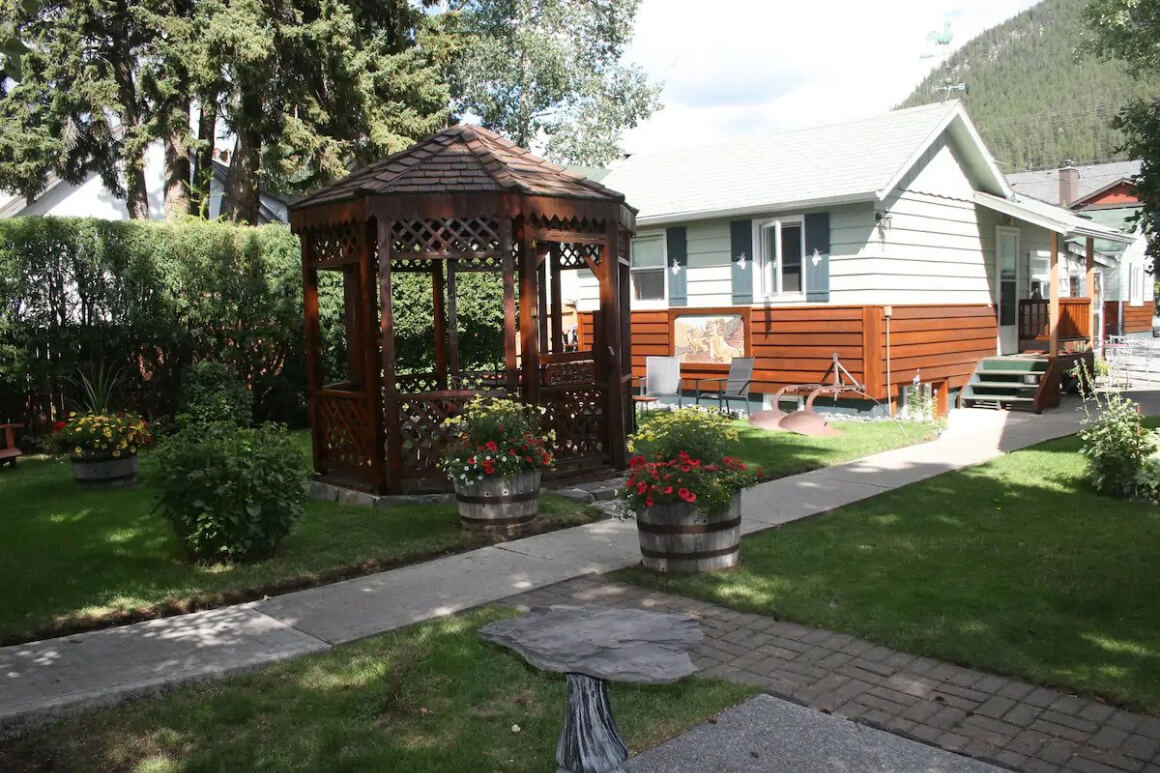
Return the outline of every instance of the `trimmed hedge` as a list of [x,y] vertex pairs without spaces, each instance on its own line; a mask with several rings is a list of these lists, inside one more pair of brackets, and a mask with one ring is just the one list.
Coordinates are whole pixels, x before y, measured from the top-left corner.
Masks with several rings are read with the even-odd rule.
[[[303,424],[305,378],[300,241],[283,224],[252,227],[190,219],[173,223],[35,217],[0,220],[0,420],[19,419],[31,424],[33,435],[41,431],[52,407],[58,412],[70,409],[73,389],[65,379],[98,362],[120,370],[124,378],[118,407],[132,408],[152,419],[176,413],[183,376],[195,361],[219,361],[244,381],[254,395],[253,420]],[[457,296],[461,360],[465,369],[502,363],[502,283],[498,274],[461,275]],[[428,370],[433,365],[431,280],[427,275],[401,274],[393,282],[397,355],[401,372]],[[333,272],[321,272],[320,311],[324,348],[324,379],[340,380],[345,369],[341,277]]]
[[256,418],[302,421],[303,353],[300,252],[297,238],[284,226],[245,227],[194,220],[173,223],[57,218],[19,218],[0,221],[0,416],[43,417],[49,404],[68,409],[67,381],[79,367],[99,362],[119,368],[126,377],[121,401],[151,417],[172,415],[177,407],[181,375],[197,359],[222,361],[253,388]]

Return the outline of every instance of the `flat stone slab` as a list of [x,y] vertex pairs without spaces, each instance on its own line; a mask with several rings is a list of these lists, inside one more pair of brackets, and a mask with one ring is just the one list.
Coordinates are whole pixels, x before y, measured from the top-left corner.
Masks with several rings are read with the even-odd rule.
[[689,655],[690,649],[705,638],[696,619],[690,616],[621,608],[559,605],[533,608],[527,615],[488,624],[478,630],[481,638],[515,650],[531,664],[543,670],[565,673],[578,673],[598,679],[647,684],[670,684],[697,671]]
[[800,773],[1000,773],[1000,768],[831,715],[762,694],[719,715],[715,724],[707,723],[629,760],[629,770],[635,773],[737,773],[747,771],[790,771]]
[[18,731],[59,713],[100,705],[200,679],[242,671],[275,661],[327,649],[327,644],[254,610],[250,603],[54,639],[0,648],[0,736]]

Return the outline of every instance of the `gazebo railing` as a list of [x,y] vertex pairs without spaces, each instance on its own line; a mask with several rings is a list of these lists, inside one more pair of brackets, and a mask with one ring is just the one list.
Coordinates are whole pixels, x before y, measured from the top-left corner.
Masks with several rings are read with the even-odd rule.
[[317,426],[315,431],[322,467],[330,471],[364,480],[373,465],[375,454],[374,417],[365,392],[326,387],[314,395]]

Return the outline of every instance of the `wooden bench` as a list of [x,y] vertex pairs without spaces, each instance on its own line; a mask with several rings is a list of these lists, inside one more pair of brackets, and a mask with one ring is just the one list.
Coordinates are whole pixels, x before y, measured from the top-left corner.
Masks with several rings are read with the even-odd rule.
[[16,446],[15,434],[16,430],[24,426],[21,424],[7,423],[9,424],[0,424],[0,430],[3,430],[4,443],[0,448],[0,465],[7,464],[14,467],[18,458],[23,455],[20,448]]

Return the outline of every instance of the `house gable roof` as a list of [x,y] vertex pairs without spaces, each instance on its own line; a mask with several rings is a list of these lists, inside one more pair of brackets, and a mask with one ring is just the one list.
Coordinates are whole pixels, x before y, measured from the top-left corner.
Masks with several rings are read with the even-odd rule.
[[[1077,196],[1077,202],[1088,198],[1098,191],[1140,173],[1141,164],[1139,160],[1082,165],[1076,167],[1079,173]],[[1059,168],[1051,168],[1018,172],[1007,175],[1007,180],[1016,192],[1053,204],[1059,204]]]
[[792,208],[802,209],[858,201],[879,201],[885,198],[944,133],[948,132],[976,188],[1005,196],[1011,192],[960,103],[946,102],[887,113],[876,117],[776,133],[702,147],[635,155],[619,163],[602,182],[624,193],[639,212],[638,223],[642,225],[749,214]]
[[295,202],[292,209],[369,195],[398,194],[440,194],[474,192],[496,193],[509,192],[556,197],[590,199],[624,202],[625,196],[577,173],[542,159],[489,130],[474,125],[458,124],[431,135],[405,150],[358,170],[333,185]]

